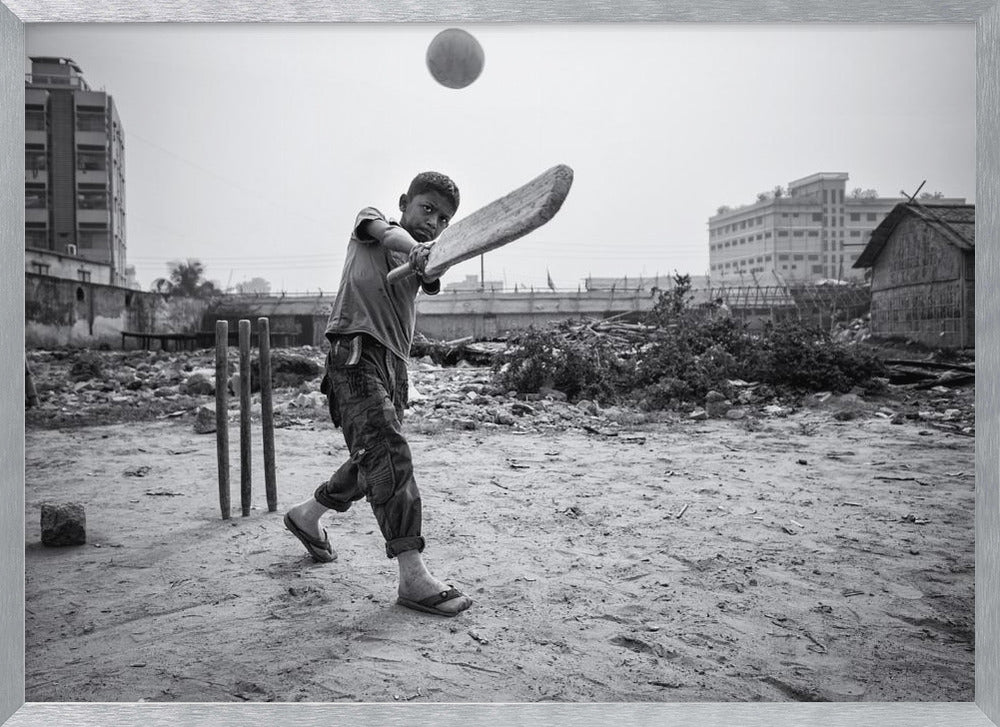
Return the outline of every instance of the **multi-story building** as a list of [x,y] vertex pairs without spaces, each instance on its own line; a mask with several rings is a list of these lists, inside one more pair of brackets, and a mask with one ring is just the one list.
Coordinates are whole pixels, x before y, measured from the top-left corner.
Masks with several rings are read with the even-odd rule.
[[124,159],[124,133],[111,95],[91,89],[84,79],[80,67],[69,58],[33,57],[25,88],[25,221],[26,270],[122,287],[128,287],[126,260]]
[[[713,281],[751,284],[764,273],[772,273],[789,284],[813,282],[824,279],[849,280],[863,278],[864,270],[852,268],[875,228],[904,197],[882,198],[873,191],[846,193],[847,173],[817,173],[789,183],[787,189],[759,195],[758,202],[734,208],[720,207],[717,214],[709,218],[709,250],[710,272]],[[937,198],[934,203],[963,204],[966,200]]]

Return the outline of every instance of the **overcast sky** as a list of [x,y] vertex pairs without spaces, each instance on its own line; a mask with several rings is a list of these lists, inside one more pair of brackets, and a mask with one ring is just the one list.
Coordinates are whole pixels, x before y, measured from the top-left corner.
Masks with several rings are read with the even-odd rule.
[[[975,202],[975,30],[973,25],[816,26],[674,25],[464,25],[485,48],[485,69],[475,84],[457,91],[435,83],[424,63],[428,43],[445,25],[26,25],[26,54],[70,57],[80,65],[89,85],[112,94],[125,130],[128,259],[144,289],[167,272],[170,260],[197,257],[222,287],[260,275],[277,291],[335,290],[355,212],[371,204],[391,214],[414,173],[431,168],[453,176],[463,194],[456,220],[561,162],[575,170],[575,183],[560,213],[546,227],[485,257],[486,279],[545,288],[547,270],[559,288],[574,288],[587,276],[648,276],[678,272],[708,273],[707,221],[719,206],[753,203],[757,193],[817,172],[848,172],[847,188],[873,188],[886,197],[919,187]],[[478,258],[451,269],[444,283],[480,273]]]

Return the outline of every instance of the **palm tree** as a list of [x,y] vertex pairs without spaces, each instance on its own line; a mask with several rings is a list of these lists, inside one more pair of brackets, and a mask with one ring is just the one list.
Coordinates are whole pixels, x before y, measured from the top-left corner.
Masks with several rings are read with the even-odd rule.
[[186,297],[210,297],[220,292],[212,281],[204,280],[204,265],[198,260],[190,258],[183,262],[177,261],[169,262],[169,277],[156,279],[151,286],[153,291],[166,294],[174,294]]

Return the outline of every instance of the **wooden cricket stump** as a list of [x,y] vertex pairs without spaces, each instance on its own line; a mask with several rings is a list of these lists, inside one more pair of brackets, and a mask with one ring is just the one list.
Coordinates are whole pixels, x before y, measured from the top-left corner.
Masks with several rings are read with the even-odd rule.
[[259,346],[259,370],[261,390],[261,420],[266,499],[269,513],[277,510],[276,476],[275,468],[274,424],[272,402],[272,384],[269,319],[261,316],[258,320]]
[[240,484],[242,517],[249,516],[251,507],[252,481],[251,458],[252,454],[251,431],[251,381],[250,376],[251,322],[247,319],[240,319],[238,323],[239,367],[240,437]]
[[[220,508],[223,520],[230,518],[230,481],[228,415],[228,321],[218,320],[216,324],[216,433]],[[250,516],[252,494],[251,385],[251,323],[247,318],[238,321],[240,432],[240,479],[241,511],[243,516]],[[259,368],[261,387],[261,419],[266,499],[269,513],[277,510],[272,382],[269,318],[261,317],[258,321],[259,347]]]
[[219,500],[222,519],[230,519],[230,481],[228,419],[228,394],[227,390],[228,374],[228,321],[217,319],[215,333],[215,381],[216,427]]

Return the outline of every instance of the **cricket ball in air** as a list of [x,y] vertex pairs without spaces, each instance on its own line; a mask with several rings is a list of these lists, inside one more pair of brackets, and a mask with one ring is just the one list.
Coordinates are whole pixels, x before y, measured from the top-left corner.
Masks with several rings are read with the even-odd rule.
[[478,78],[484,67],[484,52],[476,38],[466,31],[456,28],[451,28],[442,31],[435,36],[428,47],[426,57],[427,66],[432,76],[445,87],[456,89],[467,87]]

